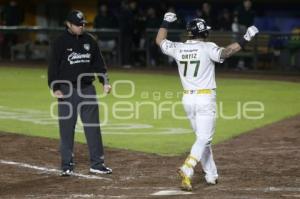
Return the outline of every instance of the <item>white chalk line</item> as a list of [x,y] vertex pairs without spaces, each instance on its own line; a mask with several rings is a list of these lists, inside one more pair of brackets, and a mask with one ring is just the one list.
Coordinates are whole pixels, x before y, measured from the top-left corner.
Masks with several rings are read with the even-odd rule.
[[[1,164],[12,165],[19,167],[27,168],[31,169],[45,172],[50,173],[60,174],[61,171],[57,169],[51,169],[49,168],[32,165],[25,163],[16,162],[12,161],[0,160],[0,162]],[[92,175],[87,175],[79,173],[75,173],[75,172],[71,175],[73,176],[86,179],[90,179],[103,180],[112,181],[112,179],[98,176]]]
[[130,190],[151,190],[149,189],[158,190],[163,190],[176,189],[173,187],[152,187],[154,186],[148,187],[120,187],[113,185],[109,186],[101,186],[101,188],[108,189],[115,189]]
[[57,198],[61,197],[66,198],[130,198],[134,197],[143,198],[148,198],[152,196],[171,196],[182,195],[186,195],[195,194],[191,192],[187,192],[179,190],[174,189],[170,189],[168,190],[164,190],[152,193],[153,194],[147,195],[137,195],[133,196],[127,195],[119,195],[119,196],[96,194],[51,194],[41,195],[37,195],[29,194],[31,195],[26,195],[26,197],[35,198],[47,198],[52,197]]
[[151,196],[170,196],[175,195],[173,196],[178,195],[188,195],[193,194],[192,192],[188,192],[180,190],[161,190],[163,191],[159,191],[151,194]]
[[29,194],[31,195],[26,195],[25,198],[44,198],[62,198],[66,199],[81,198],[102,198],[106,199],[113,198],[111,199],[118,198],[130,198],[130,197],[125,195],[113,196],[109,195],[95,194],[51,194],[39,195],[35,195]]
[[[16,162],[14,161],[0,160],[0,164],[13,165],[19,167],[21,167],[35,170],[42,171],[46,173],[53,173],[57,175],[61,174],[60,173],[60,170],[43,167],[32,165],[25,163]],[[107,186],[99,186],[102,188],[111,189],[111,188],[115,189],[132,190],[150,190],[148,189],[160,190],[175,189],[172,187],[125,187]],[[98,176],[92,175],[87,175],[79,173],[73,173],[72,176],[87,179],[103,180],[112,181],[112,179]],[[92,196],[96,196],[92,194],[86,194],[83,196],[87,197]],[[111,197],[120,197],[118,196],[108,196]],[[100,195],[96,195],[98,197],[98,196],[102,196]]]
[[[300,188],[296,187],[268,187],[264,188],[241,188],[233,189],[221,188],[217,188],[218,190],[225,191],[238,191],[263,192],[300,192]],[[193,192],[187,192],[179,190],[173,189],[169,190],[164,190],[156,192],[150,195],[162,196],[171,195],[184,195],[193,194]],[[295,197],[296,197],[300,196],[300,195],[291,195]],[[209,187],[205,189],[211,189],[211,187]],[[216,189],[216,187],[213,187],[213,189]]]

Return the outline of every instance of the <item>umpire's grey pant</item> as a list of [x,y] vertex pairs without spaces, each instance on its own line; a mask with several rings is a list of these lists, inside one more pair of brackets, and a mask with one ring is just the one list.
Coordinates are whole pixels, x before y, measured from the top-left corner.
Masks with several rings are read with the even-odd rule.
[[[92,85],[87,85],[80,89],[71,87],[67,85],[61,85],[60,89],[66,98],[59,99],[58,108],[60,139],[61,166],[63,170],[69,169],[73,169],[73,152],[74,138],[75,128],[77,120],[78,115],[80,115],[84,128],[84,130],[89,150],[90,160],[91,164],[91,168],[96,168],[100,166],[104,163],[103,148],[100,125],[99,118],[99,110],[97,101],[96,96],[95,87]],[[83,95],[87,96],[79,96],[79,90]]]

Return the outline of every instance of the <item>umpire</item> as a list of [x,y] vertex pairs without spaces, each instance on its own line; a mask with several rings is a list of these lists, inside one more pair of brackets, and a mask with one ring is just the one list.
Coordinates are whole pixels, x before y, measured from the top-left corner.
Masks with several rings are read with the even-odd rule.
[[104,92],[109,93],[111,89],[108,78],[106,66],[98,46],[94,38],[89,34],[83,31],[86,21],[82,12],[77,10],[73,10],[68,15],[66,21],[66,29],[51,45],[49,66],[48,69],[48,84],[54,95],[58,100],[58,111],[59,119],[60,141],[61,165],[61,176],[68,176],[72,175],[74,167],[73,154],[74,136],[78,113],[83,123],[86,138],[89,150],[90,160],[90,172],[96,174],[109,174],[113,171],[104,165],[104,159],[103,148],[99,118],[99,110],[97,102],[95,87],[91,84],[95,79],[94,72],[104,87]]

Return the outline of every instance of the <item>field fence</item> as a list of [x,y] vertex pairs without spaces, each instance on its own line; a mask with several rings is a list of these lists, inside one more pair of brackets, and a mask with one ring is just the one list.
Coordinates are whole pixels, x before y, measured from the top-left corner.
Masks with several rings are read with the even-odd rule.
[[[286,34],[274,32],[262,32],[240,52],[235,55],[223,64],[217,66],[218,68],[227,70],[234,69],[245,70],[243,69],[256,70],[289,71],[300,71],[300,35],[292,34]],[[130,51],[130,61],[134,67],[151,67],[160,68],[168,66],[175,66],[174,60],[163,55],[155,43],[155,37],[157,33],[157,29],[147,29],[140,37],[124,35],[117,29],[88,29],[86,30],[95,36],[108,64],[115,66],[122,66],[123,54],[129,54],[123,51]],[[0,53],[0,58],[3,60],[17,61],[22,60],[42,60],[47,61],[49,53],[49,44],[54,38],[66,29],[62,27],[54,28],[31,26],[0,26],[0,42],[1,46]],[[221,32],[211,31],[209,40],[220,46],[226,46],[235,41],[242,36],[237,33],[227,32]],[[175,41],[183,41],[187,38],[184,30],[169,30],[168,39]],[[126,43],[127,49],[122,47]],[[128,49],[128,41],[130,44]]]

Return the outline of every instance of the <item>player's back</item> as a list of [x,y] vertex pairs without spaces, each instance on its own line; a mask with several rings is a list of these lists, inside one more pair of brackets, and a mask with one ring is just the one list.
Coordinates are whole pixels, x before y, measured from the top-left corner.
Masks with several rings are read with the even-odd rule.
[[166,40],[162,43],[161,47],[164,53],[172,57],[176,60],[182,84],[184,89],[187,90],[212,89],[216,88],[215,77],[215,66],[214,62],[223,62],[220,58],[221,50],[217,45],[211,42],[207,42],[195,40],[189,40],[184,43],[177,42],[173,42]]

